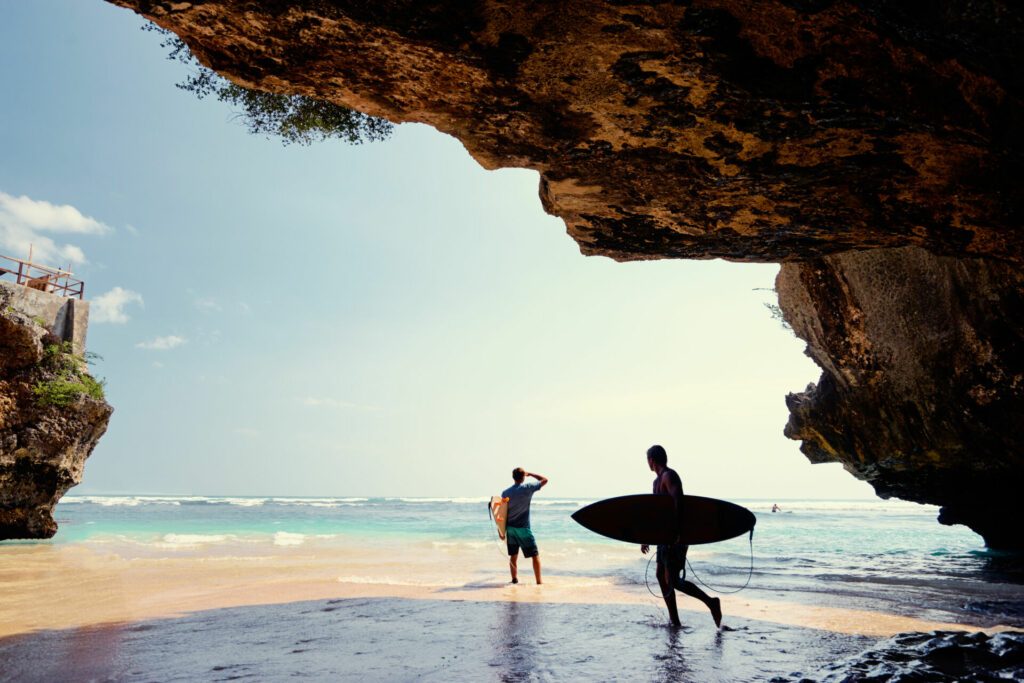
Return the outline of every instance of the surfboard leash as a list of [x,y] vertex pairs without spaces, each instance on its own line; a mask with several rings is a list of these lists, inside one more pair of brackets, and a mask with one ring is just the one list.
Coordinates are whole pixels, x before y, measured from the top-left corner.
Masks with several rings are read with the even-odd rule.
[[[750,546],[750,564],[747,578],[744,584],[738,588],[731,590],[724,590],[713,587],[705,582],[698,576],[687,557],[686,563],[688,570],[701,585],[714,592],[725,595],[737,593],[747,588],[752,578],[753,562],[752,542],[753,530],[751,530],[748,539]],[[652,553],[645,568],[645,585],[649,593],[656,598],[662,597],[651,590],[649,582],[649,569],[651,564],[657,555]]]
[[744,584],[738,588],[730,590],[723,590],[712,586],[706,583],[698,576],[688,558],[686,562],[688,569],[693,575],[697,582],[706,588],[720,594],[732,594],[737,593],[745,589],[749,584],[751,580],[753,569],[753,558],[752,543],[753,529],[751,529],[749,534],[750,554],[750,565],[747,578]]
[[656,598],[661,598],[662,596],[656,594],[650,589],[649,580],[649,569],[652,562],[656,556],[656,552],[651,554],[645,569],[645,584],[650,594]]

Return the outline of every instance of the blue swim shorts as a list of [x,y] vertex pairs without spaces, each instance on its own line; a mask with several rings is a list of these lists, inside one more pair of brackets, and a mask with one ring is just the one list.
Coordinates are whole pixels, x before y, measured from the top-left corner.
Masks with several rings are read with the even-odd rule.
[[537,556],[539,552],[534,535],[530,528],[506,527],[506,538],[508,553],[510,557],[516,555],[521,548],[525,558],[530,558]]

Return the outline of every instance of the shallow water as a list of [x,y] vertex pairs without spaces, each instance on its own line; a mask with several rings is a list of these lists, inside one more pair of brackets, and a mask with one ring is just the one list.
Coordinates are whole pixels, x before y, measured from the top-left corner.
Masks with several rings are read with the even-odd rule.
[[[0,542],[0,620],[48,629],[0,639],[0,680],[275,680],[298,677],[337,680],[691,680],[696,681],[927,680],[949,661],[972,664],[976,680],[995,680],[983,671],[996,641],[905,634],[890,641],[856,633],[892,634],[912,627],[892,615],[971,629],[996,625],[1024,627],[1024,596],[1020,559],[985,551],[977,537],[964,528],[938,526],[933,507],[879,501],[778,501],[784,512],[770,513],[772,501],[742,501],[758,515],[754,536],[691,549],[689,576],[724,590],[750,583],[741,593],[724,596],[725,628],[720,632],[690,598],[682,598],[684,629],[669,630],[660,597],[645,593],[654,572],[636,547],[596,536],[576,525],[568,516],[586,500],[535,499],[532,516],[549,585],[507,587],[507,559],[487,514],[485,499],[260,498],[67,496],[56,509],[61,531],[48,542]],[[90,620],[59,614],[74,597],[80,610],[105,601]],[[273,591],[301,584],[316,589],[304,597],[273,598]],[[1019,654],[1024,635],[998,636],[1013,645],[1002,649]],[[165,606],[132,612],[161,595]],[[385,597],[353,597],[352,587]],[[189,603],[183,611],[172,609],[178,596]],[[151,617],[197,609],[174,619]],[[212,604],[250,605],[210,610]]]
[[[956,622],[961,618],[1024,626],[1024,564],[1018,558],[985,551],[980,538],[965,528],[938,525],[934,507],[896,501],[745,501],[738,501],[753,510],[758,520],[752,540],[745,537],[690,549],[690,578],[727,592],[748,583],[747,595],[778,596],[800,602],[869,609],[926,619]],[[505,556],[487,514],[487,498],[371,498],[68,496],[56,507],[60,530],[51,543],[105,547],[127,556],[247,556],[267,546],[309,548],[358,545],[368,553],[399,555],[403,569],[399,575],[346,573],[350,581],[403,584],[413,582],[464,583],[504,572]],[[635,547],[589,533],[570,519],[571,513],[591,500],[535,497],[531,516],[548,575],[625,584],[653,583],[653,571]],[[770,513],[773,502],[782,506],[780,513]]]

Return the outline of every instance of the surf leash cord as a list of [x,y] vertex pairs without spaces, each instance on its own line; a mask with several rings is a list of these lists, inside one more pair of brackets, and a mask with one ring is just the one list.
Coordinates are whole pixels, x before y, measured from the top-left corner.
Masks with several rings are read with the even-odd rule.
[[[750,562],[747,579],[742,586],[729,590],[725,590],[711,586],[701,579],[693,568],[688,558],[686,562],[688,573],[693,575],[694,579],[700,584],[706,588],[716,593],[725,595],[738,593],[748,587],[752,577],[753,567],[753,556],[752,543],[753,529],[751,529],[748,537]],[[648,578],[650,565],[657,555],[652,553],[645,570],[645,585],[651,595],[657,598],[662,597],[653,592],[650,587]]]

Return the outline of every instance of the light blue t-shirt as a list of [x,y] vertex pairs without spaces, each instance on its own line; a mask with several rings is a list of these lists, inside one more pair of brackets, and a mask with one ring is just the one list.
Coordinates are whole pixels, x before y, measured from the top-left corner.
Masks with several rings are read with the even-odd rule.
[[501,496],[509,498],[506,527],[530,528],[530,504],[532,497],[541,487],[540,482],[525,483],[515,484],[502,492]]

